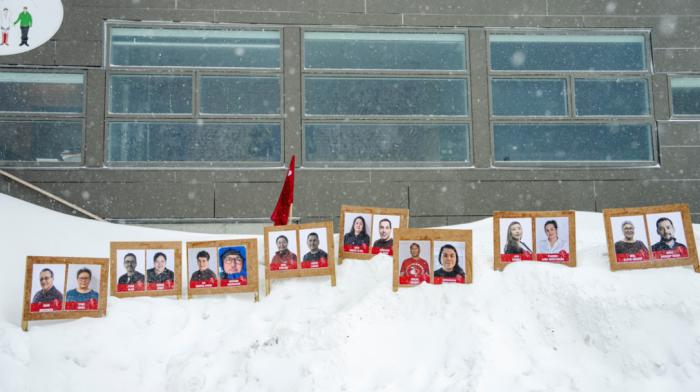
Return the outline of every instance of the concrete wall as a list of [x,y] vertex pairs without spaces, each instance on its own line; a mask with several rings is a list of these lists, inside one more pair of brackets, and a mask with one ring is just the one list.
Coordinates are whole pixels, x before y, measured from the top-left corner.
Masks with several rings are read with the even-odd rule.
[[[471,99],[487,99],[485,91],[486,57],[483,27],[575,28],[648,28],[652,30],[654,114],[658,126],[659,166],[651,168],[577,169],[515,169],[491,167],[488,113],[473,110],[474,167],[461,169],[298,169],[294,214],[303,222],[333,220],[337,223],[341,204],[405,208],[411,209],[411,227],[424,227],[467,222],[492,215],[493,210],[527,210],[572,209],[596,212],[606,208],[689,202],[694,221],[700,222],[700,122],[669,121],[669,103],[666,72],[700,72],[700,50],[696,46],[700,36],[700,2],[693,0],[633,0],[611,1],[552,0],[480,0],[467,2],[452,0],[264,0],[232,2],[225,0],[64,0],[65,14],[63,25],[53,39],[36,49],[20,55],[0,57],[0,65],[21,68],[35,66],[88,68],[88,99],[85,154],[87,167],[66,169],[6,168],[9,172],[58,195],[98,215],[118,219],[161,218],[257,218],[270,216],[284,178],[285,168],[226,169],[110,168],[104,166],[104,125],[105,73],[103,61],[104,20],[306,25],[343,25],[409,27],[460,27],[476,29],[470,35]],[[20,185],[0,178],[0,192],[66,213],[74,212]],[[301,145],[299,129],[285,129],[286,154],[299,153],[289,145]]]

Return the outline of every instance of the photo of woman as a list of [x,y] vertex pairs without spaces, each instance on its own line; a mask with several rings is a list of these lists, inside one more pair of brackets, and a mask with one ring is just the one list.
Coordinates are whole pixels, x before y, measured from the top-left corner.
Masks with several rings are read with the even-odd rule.
[[532,244],[532,218],[505,218],[500,220],[501,234],[501,244],[503,248],[501,255],[501,262],[508,262],[529,260],[533,260],[532,250],[528,244]]
[[368,226],[371,222],[371,214],[356,214],[346,213],[345,218],[345,234],[343,238],[344,251],[352,253],[369,253],[370,249],[370,236],[368,233]]
[[285,231],[278,231],[268,232],[267,240],[268,252],[270,259],[269,263],[270,267],[270,271],[275,271],[294,270],[299,268],[297,254],[297,232],[294,230],[287,230]]
[[433,246],[437,249],[439,245],[439,251],[435,254],[433,267],[434,271],[434,284],[451,283],[465,283],[466,274],[463,267],[465,264],[464,255],[465,243],[448,243],[441,241],[435,241]]
[[97,265],[78,265],[70,264],[68,271],[69,276],[65,301],[65,310],[98,310],[100,277],[101,266]]
[[611,217],[611,224],[617,263],[641,262],[650,261],[651,257],[647,240],[644,216],[640,215],[630,216]]

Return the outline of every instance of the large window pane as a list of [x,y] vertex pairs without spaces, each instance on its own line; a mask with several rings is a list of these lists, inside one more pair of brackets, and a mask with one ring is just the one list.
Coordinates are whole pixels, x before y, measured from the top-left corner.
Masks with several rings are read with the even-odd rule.
[[155,123],[111,122],[109,126],[108,160],[112,162],[281,162],[281,125],[277,123]]
[[700,115],[700,78],[672,78],[671,81],[672,96],[673,112],[674,115]]
[[202,76],[200,80],[200,112],[206,114],[280,114],[280,77],[244,77],[222,76]]
[[469,161],[469,137],[467,124],[315,124],[305,124],[305,154],[307,162],[463,162]]
[[492,97],[493,115],[498,116],[564,116],[568,115],[567,104],[566,79],[492,79]]
[[116,66],[196,67],[221,67],[228,68],[245,67],[280,68],[280,31],[204,30],[150,28],[111,28],[110,64]]
[[109,113],[127,113],[190,114],[192,110],[192,76],[124,75],[111,75],[109,90]]
[[81,162],[82,144],[82,122],[38,121],[0,121],[0,161],[23,161],[52,162]]
[[609,123],[607,124],[494,124],[494,148],[496,161],[653,161],[651,125],[647,124],[621,124]]
[[310,115],[409,115],[462,116],[467,115],[467,84],[465,79],[351,78],[328,78],[306,77],[305,82],[305,114]]
[[24,112],[47,113],[83,113],[84,92],[83,81],[83,74],[26,73],[14,72],[0,72],[0,91],[2,91],[2,98],[0,98],[0,112]]
[[517,71],[647,71],[645,37],[641,35],[554,35],[532,34],[489,34],[491,70]]
[[466,50],[464,34],[436,34],[380,33],[322,32],[305,32],[304,39],[305,68],[310,69],[391,69],[414,70],[466,70]]
[[607,116],[611,115],[630,116],[650,115],[648,79],[575,79],[574,85],[576,113],[579,116]]

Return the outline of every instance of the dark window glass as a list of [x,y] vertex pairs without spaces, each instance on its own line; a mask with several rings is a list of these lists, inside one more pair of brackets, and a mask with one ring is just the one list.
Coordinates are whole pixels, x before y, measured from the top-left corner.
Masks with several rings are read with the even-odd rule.
[[492,79],[492,103],[494,116],[567,116],[567,95],[565,79]]
[[353,163],[366,162],[469,162],[469,136],[467,124],[326,124],[312,123],[305,126],[305,154],[307,162],[348,162]]
[[111,122],[109,126],[109,161],[114,162],[281,162],[281,125],[277,123],[197,123]]
[[642,35],[555,35],[533,34],[489,34],[491,70],[513,71],[647,71],[645,37]]
[[390,69],[413,70],[466,70],[466,47],[464,34],[423,34],[401,33],[363,33],[341,32],[305,32],[304,39],[305,68],[310,69]]
[[64,113],[83,113],[84,91],[83,74],[58,74],[36,73],[0,72],[0,90],[2,94],[0,101],[0,112]]
[[647,124],[626,124],[608,123],[606,124],[494,124],[494,148],[496,161],[653,161],[651,125]]
[[671,81],[672,96],[673,112],[674,115],[700,115],[700,78],[672,78]]
[[575,79],[574,83],[576,114],[580,116],[608,116],[612,115],[629,116],[650,115],[648,79]]
[[109,90],[109,113],[124,113],[143,114],[147,113],[160,114],[192,114],[192,76],[127,75],[111,75]]
[[82,122],[58,121],[0,121],[0,161],[15,161],[56,162],[81,162],[82,146],[82,132],[83,126]]
[[202,76],[200,80],[200,112],[204,114],[280,114],[280,77],[244,77],[222,76]]
[[111,28],[110,64],[116,66],[192,67],[253,68],[280,68],[280,31],[203,30],[149,28]]
[[467,84],[465,79],[440,79],[436,78],[426,79],[392,78],[328,78],[306,77],[305,82],[305,114],[310,115],[346,115],[357,116],[362,115],[383,116],[394,115],[451,116],[467,116]]

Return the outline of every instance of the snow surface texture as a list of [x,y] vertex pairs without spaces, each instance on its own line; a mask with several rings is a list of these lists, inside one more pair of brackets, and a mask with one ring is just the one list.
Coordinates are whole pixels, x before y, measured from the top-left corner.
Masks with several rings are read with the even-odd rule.
[[[451,227],[474,230],[474,283],[470,285],[424,285],[392,292],[392,258],[381,255],[367,261],[347,260],[337,268],[337,287],[332,288],[328,277],[272,281],[271,295],[254,304],[252,294],[207,296],[178,301],[173,297],[118,299],[110,296],[106,318],[30,323],[28,334],[19,329],[26,255],[89,257],[109,257],[109,241],[191,241],[242,236],[213,236],[101,223],[60,214],[0,194],[0,242],[2,273],[0,277],[0,391],[95,391],[333,391],[338,390],[361,391],[700,391],[700,278],[690,267],[610,272],[601,213],[577,213],[578,268],[534,262],[513,263],[502,272],[493,272],[492,219]],[[259,235],[259,254],[263,254]]]

